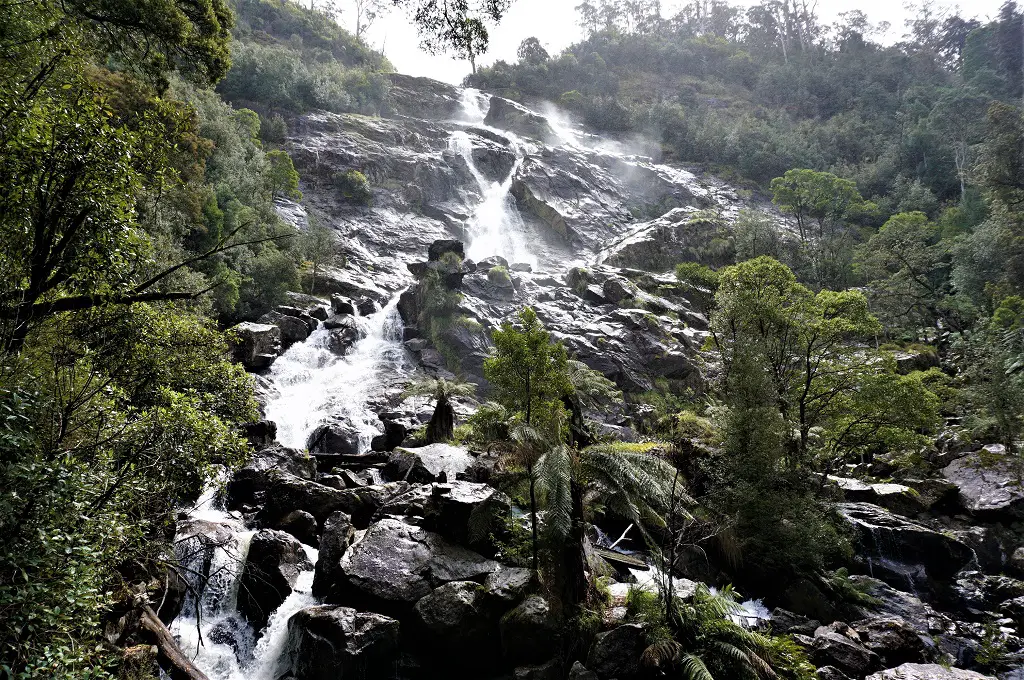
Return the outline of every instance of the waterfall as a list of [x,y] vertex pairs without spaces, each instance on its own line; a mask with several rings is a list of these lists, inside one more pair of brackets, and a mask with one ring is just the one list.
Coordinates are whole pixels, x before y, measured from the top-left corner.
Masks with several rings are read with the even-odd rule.
[[[471,136],[464,131],[459,130],[452,133],[449,140],[449,147],[464,159],[481,192],[482,200],[475,208],[469,220],[470,241],[467,253],[468,258],[478,260],[494,255],[499,255],[511,262],[524,262],[536,268],[537,258],[526,245],[526,227],[509,191],[515,176],[525,157],[524,147],[518,139],[510,137],[512,147],[516,154],[516,160],[505,179],[501,183],[489,181],[479,169],[473,156],[473,145]],[[506,132],[502,132],[506,136],[510,135]]]
[[278,425],[278,441],[285,446],[301,449],[306,447],[307,438],[316,427],[332,417],[343,417],[360,431],[360,451],[367,450],[373,436],[379,433],[379,419],[366,403],[380,384],[381,377],[388,372],[403,372],[405,357],[402,345],[402,322],[397,310],[398,294],[381,310],[368,316],[356,318],[361,337],[341,358],[329,349],[330,331],[322,327],[313,332],[306,341],[292,345],[274,364],[269,375],[279,393],[265,408],[266,417]]
[[[250,542],[255,532],[246,530],[240,522],[218,506],[215,497],[220,484],[212,484],[189,515],[215,529],[217,536],[224,535],[224,541],[213,541],[200,535],[176,539],[176,552],[188,587],[182,609],[170,628],[184,654],[212,680],[276,680],[288,669],[282,668],[283,653],[287,646],[287,621],[297,610],[317,604],[311,593],[313,569],[301,573],[292,592],[274,613],[259,639],[237,610],[239,582]],[[313,564],[317,558],[317,549],[303,545],[304,550]]]
[[[187,515],[200,525],[201,535],[180,537],[176,542],[177,556],[189,588],[181,612],[169,628],[186,655],[212,680],[276,680],[287,673],[288,620],[299,610],[318,603],[311,593],[314,570],[302,571],[287,599],[274,611],[259,637],[237,611],[238,587],[253,532],[247,529],[238,518],[225,511],[216,498],[220,483],[213,483]],[[278,440],[284,445],[302,449],[311,430],[330,417],[344,417],[360,430],[362,450],[366,450],[377,429],[378,417],[366,405],[388,375],[405,370],[401,319],[397,311],[398,294],[382,310],[356,320],[361,336],[342,358],[329,350],[329,331],[321,327],[303,342],[295,344],[276,361],[270,373],[280,395],[266,406],[267,417],[278,424]],[[312,565],[316,563],[319,552],[313,547],[302,545]],[[204,537],[211,532],[218,540]],[[183,523],[178,526],[188,529],[192,525]]]

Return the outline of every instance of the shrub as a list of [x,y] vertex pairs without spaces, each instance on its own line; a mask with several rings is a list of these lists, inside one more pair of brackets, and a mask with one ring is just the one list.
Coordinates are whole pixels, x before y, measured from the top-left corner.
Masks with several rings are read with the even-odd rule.
[[680,281],[699,287],[713,291],[717,289],[719,280],[719,274],[715,271],[705,265],[694,262],[685,262],[677,265],[675,270],[676,276]]
[[510,286],[512,282],[508,271],[506,267],[498,265],[491,268],[488,272],[488,280],[493,284],[497,286],[504,287]]
[[369,205],[372,198],[372,194],[369,183],[364,174],[357,170],[351,169],[335,176],[335,182],[343,199],[350,203],[361,205]]

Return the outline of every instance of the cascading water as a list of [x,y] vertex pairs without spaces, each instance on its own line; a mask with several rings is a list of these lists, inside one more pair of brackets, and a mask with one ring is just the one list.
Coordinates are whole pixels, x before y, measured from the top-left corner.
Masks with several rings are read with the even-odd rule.
[[[217,503],[215,484],[203,495],[188,515],[201,524],[198,531],[186,521],[179,526],[190,532],[175,543],[189,589],[181,612],[170,627],[184,653],[212,680],[275,680],[287,673],[288,621],[299,610],[318,603],[311,593],[314,570],[301,572],[290,594],[273,614],[259,637],[237,611],[239,581],[253,533]],[[302,449],[311,430],[329,417],[343,417],[360,430],[360,450],[369,449],[369,441],[377,432],[377,417],[365,404],[387,374],[405,370],[401,319],[397,312],[398,294],[381,311],[356,319],[361,336],[343,358],[330,351],[328,330],[319,328],[305,342],[295,344],[276,361],[270,375],[278,390],[278,396],[266,406],[266,416],[278,424],[278,440],[284,445]],[[312,564],[317,562],[318,550],[306,545],[302,546]]]
[[525,226],[512,197],[510,191],[515,175],[524,160],[524,152],[516,140],[511,140],[518,156],[503,183],[491,182],[480,172],[473,157],[473,147],[471,137],[465,131],[454,131],[449,140],[449,147],[463,157],[482,194],[482,200],[476,207],[470,220],[470,242],[467,254],[471,259],[478,260],[494,255],[505,257],[510,262],[524,262],[536,267],[537,259],[526,246]]
[[405,357],[402,341],[402,322],[397,310],[397,294],[382,311],[356,319],[361,336],[345,356],[339,357],[329,349],[329,330],[322,328],[314,331],[306,341],[292,346],[274,363],[269,376],[276,386],[278,394],[265,408],[266,418],[278,424],[278,441],[285,446],[301,449],[306,447],[308,437],[316,427],[332,417],[343,418],[359,430],[361,451],[368,450],[371,438],[379,433],[377,415],[365,405],[385,372],[403,372]]
[[[237,611],[239,581],[254,531],[245,529],[241,522],[218,506],[216,498],[217,484],[206,491],[190,514],[191,518],[204,524],[194,535],[181,536],[176,542],[176,550],[184,578],[188,585],[181,612],[169,628],[183,651],[211,680],[276,680],[285,669],[280,667],[287,644],[287,619],[298,610],[317,603],[310,593],[314,573],[311,569],[299,575],[293,591],[272,616],[259,638]],[[317,550],[308,546],[303,547],[312,564],[317,560]]]

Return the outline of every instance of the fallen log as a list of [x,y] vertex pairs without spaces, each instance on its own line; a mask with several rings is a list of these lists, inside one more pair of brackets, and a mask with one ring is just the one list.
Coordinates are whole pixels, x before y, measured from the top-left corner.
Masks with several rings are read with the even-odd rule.
[[209,680],[207,676],[194,665],[182,651],[175,641],[169,630],[148,603],[141,607],[140,620],[140,626],[152,636],[158,651],[158,661],[163,669],[168,672],[172,680]]

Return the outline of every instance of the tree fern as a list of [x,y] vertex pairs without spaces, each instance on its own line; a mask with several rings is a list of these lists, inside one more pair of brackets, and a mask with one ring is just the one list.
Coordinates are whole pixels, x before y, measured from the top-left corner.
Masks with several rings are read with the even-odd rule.
[[707,667],[701,658],[692,654],[684,654],[681,659],[680,670],[681,677],[685,680],[716,680]]

